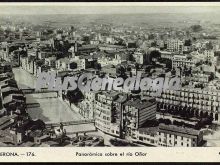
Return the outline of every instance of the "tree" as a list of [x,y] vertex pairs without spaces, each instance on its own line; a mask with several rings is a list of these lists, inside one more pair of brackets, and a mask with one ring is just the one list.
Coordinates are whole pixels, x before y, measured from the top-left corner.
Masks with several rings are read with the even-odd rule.
[[184,46],[191,46],[192,45],[192,41],[189,39],[187,40],[185,40]]
[[209,81],[211,81],[215,78],[215,74],[213,72],[210,74]]
[[218,119],[218,113],[216,113],[215,116],[215,121],[219,120]]
[[195,110],[195,117],[198,118],[199,116],[199,111],[197,110]]
[[208,112],[207,111],[204,113],[204,117],[207,118],[208,116]]
[[80,91],[78,87],[76,90],[71,90],[73,91],[68,90],[66,95],[68,100],[69,100],[70,103],[77,103],[82,99],[84,98],[83,93],[82,95],[81,89]]
[[146,120],[144,124],[143,123],[142,127],[155,127],[159,125],[159,122],[156,120]]
[[157,59],[161,58],[161,53],[159,51],[155,50],[154,50],[150,52],[150,61],[152,61],[152,58],[157,58]]
[[151,40],[155,38],[154,35],[155,34],[149,34],[148,37],[149,40]]
[[182,117],[186,117],[186,109],[184,107],[180,113],[181,118]]
[[156,47],[157,45],[155,41],[151,43],[151,47]]
[[213,44],[211,42],[207,42],[209,43],[206,43],[206,47],[208,50],[212,50],[213,48]]
[[135,68],[137,71],[140,67],[141,66],[137,63],[135,63]]
[[200,111],[200,118],[203,118],[203,111]]
[[[166,62],[166,67],[170,69],[172,69],[172,60],[167,59]],[[174,69],[175,73],[177,72],[175,71]]]
[[200,25],[193,25],[190,27],[193,32],[198,32],[202,31],[202,26]]
[[88,37],[90,36],[83,36],[82,41],[86,42],[84,43],[89,43],[90,38]]
[[176,75],[176,70],[174,69],[172,69],[171,72],[172,75]]
[[197,125],[194,126],[194,129],[199,130],[200,130],[202,126],[201,125],[199,122],[195,124]]
[[209,115],[208,118],[210,125],[212,123],[213,119],[214,119],[212,115]]
[[94,66],[95,69],[100,70],[101,70],[101,64],[97,63],[95,63]]
[[121,65],[116,68],[116,72],[118,76],[124,76],[126,71],[126,69],[122,66]]
[[159,118],[158,122],[161,123],[165,123],[163,124],[168,125],[172,124],[171,120],[169,119],[167,119]]
[[134,57],[132,53],[129,53],[128,57],[128,61],[135,61]]
[[164,122],[166,125],[170,125],[172,123],[170,119],[165,119]]

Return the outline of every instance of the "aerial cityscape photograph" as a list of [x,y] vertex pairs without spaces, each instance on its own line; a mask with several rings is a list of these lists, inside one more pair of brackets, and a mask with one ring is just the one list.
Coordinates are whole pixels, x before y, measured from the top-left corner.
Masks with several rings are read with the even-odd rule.
[[220,6],[189,6],[174,6],[126,5],[126,3],[120,5],[102,5],[94,3],[83,5],[78,5],[74,3],[58,5],[47,5],[34,3],[26,5],[0,3],[0,147],[220,147],[220,18]]

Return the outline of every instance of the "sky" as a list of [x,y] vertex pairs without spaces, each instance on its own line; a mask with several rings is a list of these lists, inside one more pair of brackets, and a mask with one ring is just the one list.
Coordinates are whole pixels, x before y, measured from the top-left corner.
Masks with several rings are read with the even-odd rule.
[[19,14],[31,15],[52,14],[128,14],[135,13],[133,14],[143,13],[141,14],[150,13],[220,13],[220,3],[214,4],[200,3],[192,4],[188,3],[184,3],[176,5],[173,3],[166,3],[166,5],[163,3],[156,3],[158,4],[152,3],[145,4],[137,3],[139,4],[131,3],[111,3],[113,4],[105,3],[49,3],[24,3],[26,4],[18,3],[14,3],[10,4],[4,3],[0,3],[0,14],[8,14],[12,15]]

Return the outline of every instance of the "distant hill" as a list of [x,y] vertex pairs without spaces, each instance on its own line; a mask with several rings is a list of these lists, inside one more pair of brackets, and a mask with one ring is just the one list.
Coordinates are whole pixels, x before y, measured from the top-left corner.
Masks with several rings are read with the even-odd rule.
[[[220,13],[208,14],[196,13],[192,14],[188,13],[177,13],[179,14],[171,13],[166,13],[138,14],[134,14],[129,14],[68,14],[34,15],[14,15],[10,16],[11,20],[16,21],[22,21],[27,22],[33,24],[49,24],[50,26],[59,27],[73,25],[77,26],[98,23],[96,24],[103,23],[112,23],[116,25],[122,25],[122,24],[126,25],[149,26],[153,26],[157,25],[164,26],[179,26],[183,27],[187,26],[188,27],[195,24],[204,23],[208,22],[217,24],[220,23],[220,19],[216,19],[220,17]],[[6,17],[1,14],[0,19]]]

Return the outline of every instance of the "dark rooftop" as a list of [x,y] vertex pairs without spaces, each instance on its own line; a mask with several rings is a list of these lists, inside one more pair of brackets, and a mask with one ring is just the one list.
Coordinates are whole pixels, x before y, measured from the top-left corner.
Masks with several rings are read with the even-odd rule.
[[143,109],[153,105],[154,104],[156,103],[151,101],[146,100],[134,99],[130,100],[125,103],[125,106],[132,106],[138,109]]
[[191,136],[198,136],[200,132],[201,131],[189,128],[184,127],[180,127],[173,125],[169,125],[161,124],[159,125],[159,129],[160,131],[169,132],[173,132],[179,134],[183,134]]

